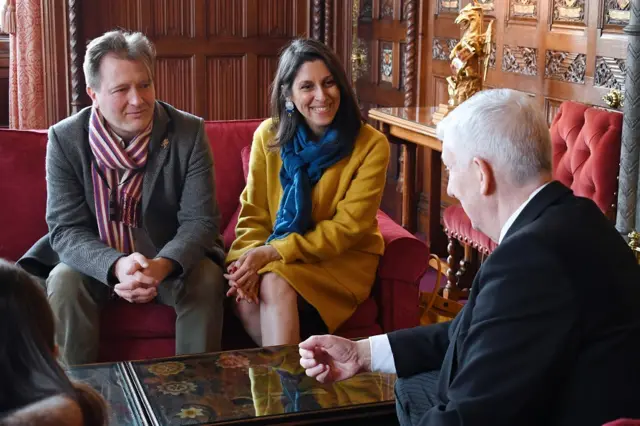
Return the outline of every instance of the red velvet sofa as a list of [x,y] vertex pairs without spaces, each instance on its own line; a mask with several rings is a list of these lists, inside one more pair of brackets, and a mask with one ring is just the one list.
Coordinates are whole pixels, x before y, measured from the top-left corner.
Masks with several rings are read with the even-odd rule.
[[[46,131],[0,130],[0,197],[5,204],[0,210],[0,257],[15,261],[40,237],[47,232],[45,217],[46,195],[45,170]],[[377,281],[371,296],[336,333],[346,337],[362,337],[417,325],[419,321],[418,284],[428,264],[428,247],[380,212],[378,216],[379,224],[386,243],[386,250],[379,266]],[[132,305],[120,300],[108,304],[102,315],[100,361],[110,361],[170,356],[174,355],[175,315],[172,308],[156,304]],[[239,208],[239,196],[245,185],[241,150],[251,144],[253,133],[261,120],[206,122],[206,129],[214,155],[218,202],[221,210],[221,226],[226,246],[233,241]],[[223,330],[223,349],[233,349],[251,346],[251,341],[227,308]]]

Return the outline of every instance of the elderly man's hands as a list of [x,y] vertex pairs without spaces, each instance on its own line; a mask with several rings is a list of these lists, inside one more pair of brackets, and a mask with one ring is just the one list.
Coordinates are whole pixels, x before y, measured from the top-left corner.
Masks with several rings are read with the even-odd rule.
[[307,376],[316,378],[320,383],[329,383],[344,380],[352,377],[357,373],[371,371],[371,352],[368,339],[354,341],[331,335],[321,335],[319,336],[312,336],[299,344],[300,364],[305,370]]
[[229,281],[230,288],[226,296],[236,295],[236,302],[244,299],[250,302],[258,303],[258,294],[260,278],[258,271],[270,262],[281,259],[279,253],[269,244],[246,251],[237,261],[231,263],[228,267],[228,274],[225,274],[225,278]]
[[121,258],[115,263],[113,272],[118,282],[114,287],[115,293],[122,298],[132,303],[146,303],[154,299],[157,295],[157,286],[174,270],[174,264],[170,259],[160,258],[149,259],[139,253],[132,253],[131,255]]

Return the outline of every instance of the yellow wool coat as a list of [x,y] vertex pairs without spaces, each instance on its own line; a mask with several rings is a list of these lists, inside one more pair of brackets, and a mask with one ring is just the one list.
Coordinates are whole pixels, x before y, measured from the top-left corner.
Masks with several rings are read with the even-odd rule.
[[[376,215],[383,193],[390,153],[389,144],[385,136],[369,125],[363,125],[356,140],[352,154],[327,169],[312,191],[313,208],[312,215],[314,227],[303,235],[292,233],[281,239],[268,243],[277,250],[282,259],[268,264],[258,273],[274,272],[283,278],[309,303],[316,308],[329,330],[333,332],[352,315],[358,305],[368,298],[374,282],[379,258],[384,252],[384,243],[377,224]],[[236,230],[236,237],[226,258],[227,263],[237,260],[247,250],[264,245],[272,232],[283,191],[279,176],[282,163],[279,151],[270,148],[274,135],[271,129],[271,119],[267,119],[256,129],[252,146],[247,184],[241,196],[241,210]]]

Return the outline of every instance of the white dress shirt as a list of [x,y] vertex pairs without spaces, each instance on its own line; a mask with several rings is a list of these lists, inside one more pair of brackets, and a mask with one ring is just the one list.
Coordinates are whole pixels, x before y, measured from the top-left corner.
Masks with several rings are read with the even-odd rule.
[[[371,336],[369,339],[371,354],[371,366],[373,371],[387,373],[396,373],[395,363],[389,340],[386,334]],[[518,209],[512,213],[503,226],[500,233],[498,244],[502,241],[509,229],[526,206],[549,182],[547,182],[532,192],[526,201],[520,205]]]

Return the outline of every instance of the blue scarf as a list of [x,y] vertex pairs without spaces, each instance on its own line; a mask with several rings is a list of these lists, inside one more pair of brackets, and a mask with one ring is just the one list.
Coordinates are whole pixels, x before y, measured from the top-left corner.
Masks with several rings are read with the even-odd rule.
[[353,148],[353,141],[341,141],[337,130],[329,128],[318,142],[309,139],[306,126],[299,125],[293,140],[281,147],[280,152],[283,164],[280,173],[280,179],[283,190],[283,194],[277,214],[274,226],[274,230],[267,241],[283,238],[292,233],[304,234],[313,226],[312,217],[312,189],[322,176],[325,170],[349,155]]

